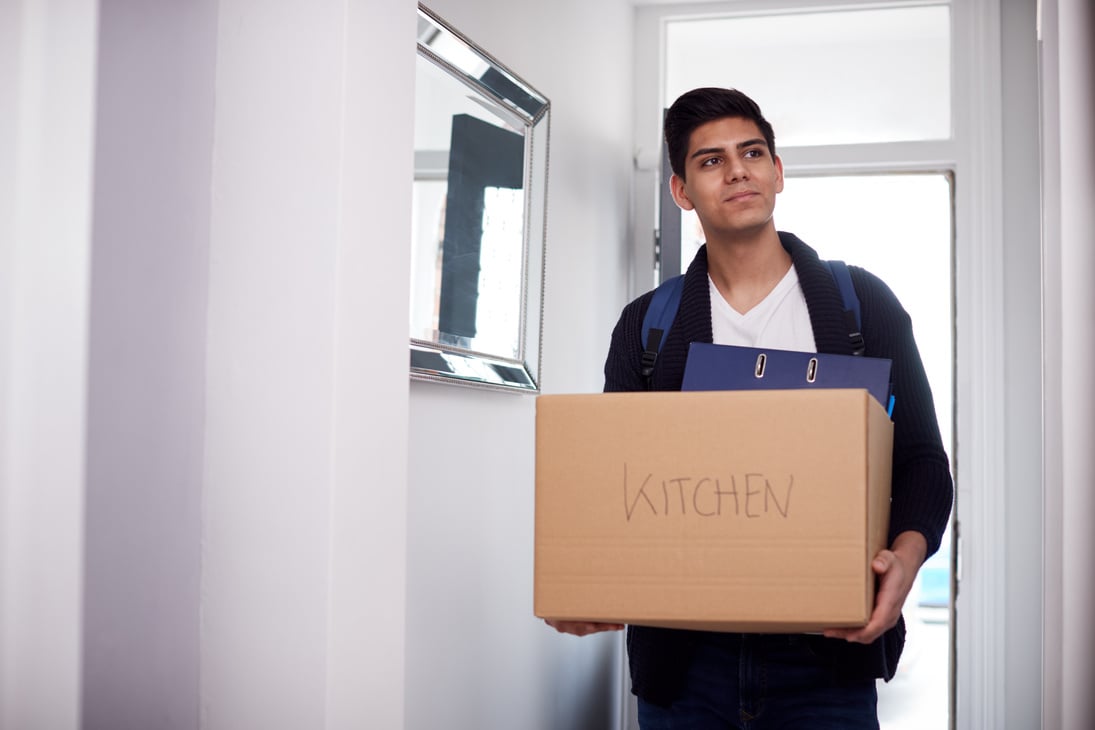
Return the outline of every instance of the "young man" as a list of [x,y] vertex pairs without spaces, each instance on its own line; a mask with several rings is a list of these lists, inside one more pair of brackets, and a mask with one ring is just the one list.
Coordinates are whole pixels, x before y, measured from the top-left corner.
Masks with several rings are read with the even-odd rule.
[[[871,565],[880,579],[870,623],[859,629],[832,629],[820,635],[727,634],[635,627],[627,629],[633,692],[639,697],[639,721],[644,730],[663,728],[878,728],[875,679],[892,679],[905,638],[901,608],[925,559],[938,549],[952,503],[953,487],[929,388],[907,315],[885,283],[862,269],[850,267],[859,301],[866,355],[892,359],[895,396],[890,547],[877,555]],[[839,288],[815,251],[792,234],[777,232],[773,219],[776,195],[783,190],[782,161],[776,156],[773,130],[753,101],[736,90],[705,88],[682,94],[665,116],[665,134],[672,168],[671,189],[678,206],[696,211],[707,240],[686,271],[678,314],[661,348],[649,388],[679,391],[690,341],[842,354],[853,354]],[[652,291],[626,306],[614,331],[605,368],[605,391],[639,391],[649,387],[641,372],[641,325]],[[557,630],[578,635],[623,628],[612,624],[551,622]],[[843,215],[855,215],[852,201]]]

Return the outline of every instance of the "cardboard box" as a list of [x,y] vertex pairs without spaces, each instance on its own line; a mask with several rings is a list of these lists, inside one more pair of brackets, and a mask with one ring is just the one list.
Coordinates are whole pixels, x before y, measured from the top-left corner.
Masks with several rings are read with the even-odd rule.
[[869,563],[887,541],[893,427],[881,406],[864,390],[791,391],[677,392],[540,396],[537,401],[534,613],[540,617],[720,631],[793,632],[865,625],[873,608],[875,579]]

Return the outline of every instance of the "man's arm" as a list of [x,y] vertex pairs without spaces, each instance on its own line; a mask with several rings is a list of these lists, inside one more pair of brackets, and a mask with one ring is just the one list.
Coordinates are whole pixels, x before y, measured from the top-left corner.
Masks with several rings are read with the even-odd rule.
[[604,392],[641,392],[647,390],[647,383],[642,374],[642,359],[641,330],[642,320],[652,294],[652,291],[627,305],[623,310],[611,335],[609,349],[604,367]]
[[934,402],[924,366],[913,334],[911,320],[891,290],[879,279],[862,270],[851,267],[863,309],[863,334],[867,340],[867,355],[888,358],[893,362],[893,391],[897,399],[891,416],[894,423],[892,497],[890,513],[890,542],[895,545],[900,534],[912,531],[921,533],[926,540],[929,555],[937,550],[946,527],[953,503],[953,485],[946,453],[941,437]]

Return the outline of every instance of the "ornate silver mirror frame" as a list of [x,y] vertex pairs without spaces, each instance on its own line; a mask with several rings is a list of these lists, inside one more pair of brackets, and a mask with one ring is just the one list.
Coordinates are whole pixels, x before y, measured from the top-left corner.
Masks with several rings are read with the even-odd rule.
[[546,97],[426,8],[419,4],[416,83],[415,162],[411,271],[410,376],[415,379],[532,393],[539,392],[550,104]]

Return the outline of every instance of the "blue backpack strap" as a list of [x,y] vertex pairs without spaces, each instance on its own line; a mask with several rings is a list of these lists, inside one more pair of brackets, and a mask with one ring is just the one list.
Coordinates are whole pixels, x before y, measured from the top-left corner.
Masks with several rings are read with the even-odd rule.
[[649,387],[659,351],[674,320],[679,307],[683,285],[684,276],[680,275],[664,282],[656,288],[644,317],[641,333],[641,343],[643,347],[642,362],[642,373]]
[[823,261],[829,269],[840,291],[845,310],[845,318],[854,355],[863,355],[865,351],[865,342],[861,331],[862,323],[860,303],[853,284],[847,265],[841,260]]

